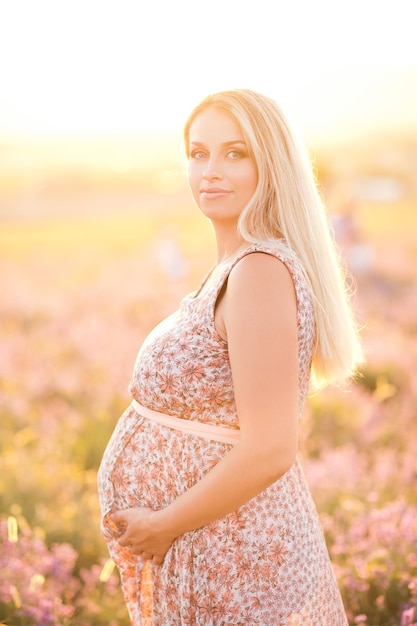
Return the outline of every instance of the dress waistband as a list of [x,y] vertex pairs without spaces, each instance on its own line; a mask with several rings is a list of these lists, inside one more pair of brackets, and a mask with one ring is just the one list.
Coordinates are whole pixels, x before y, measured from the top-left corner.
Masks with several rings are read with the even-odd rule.
[[239,441],[240,436],[239,427],[235,428],[179,418],[167,414],[161,413],[145,407],[135,400],[133,400],[132,405],[139,414],[147,419],[180,431],[186,433],[195,435],[206,439],[234,445]]

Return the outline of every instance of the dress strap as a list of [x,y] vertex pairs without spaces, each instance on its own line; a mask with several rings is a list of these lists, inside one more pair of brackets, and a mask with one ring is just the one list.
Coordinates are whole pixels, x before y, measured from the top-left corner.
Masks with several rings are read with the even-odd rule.
[[185,433],[192,434],[210,440],[233,445],[238,443],[240,436],[239,427],[236,428],[192,420],[184,419],[161,413],[145,407],[135,400],[132,403],[133,408],[143,417],[149,420]]

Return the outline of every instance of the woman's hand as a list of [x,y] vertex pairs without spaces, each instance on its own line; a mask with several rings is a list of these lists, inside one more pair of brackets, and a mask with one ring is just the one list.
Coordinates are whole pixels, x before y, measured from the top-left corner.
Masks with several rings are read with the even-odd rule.
[[111,517],[123,533],[119,539],[119,545],[130,548],[133,553],[139,556],[144,560],[149,560],[156,565],[161,565],[164,559],[166,553],[170,547],[175,537],[159,530],[156,521],[157,511],[146,507],[140,507],[117,511]]

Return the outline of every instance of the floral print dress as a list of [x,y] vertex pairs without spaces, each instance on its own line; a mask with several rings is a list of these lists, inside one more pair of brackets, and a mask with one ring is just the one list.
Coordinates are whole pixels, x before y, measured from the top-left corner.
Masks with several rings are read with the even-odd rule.
[[[346,626],[347,622],[317,513],[298,460],[282,477],[236,511],[201,528],[178,537],[168,551],[162,566],[145,564],[127,548],[117,544],[118,535],[109,515],[115,510],[139,506],[158,509],[166,506],[196,483],[227,453],[232,445],[209,440],[147,420],[132,404],[121,417],[106,449],[99,472],[99,492],[102,511],[102,531],[121,576],[123,592],[132,622],[136,626],[220,626],[224,625],[275,626]],[[314,318],[311,298],[300,267],[286,252],[285,242],[281,241],[269,246],[254,244],[228,265],[217,278],[211,277],[199,291],[184,298],[178,311],[155,328],[145,341],[138,355],[130,387],[132,397],[145,407],[188,420],[198,420],[231,427],[238,425],[227,344],[214,329],[214,314],[216,301],[231,270],[247,254],[260,252],[272,255],[285,264],[292,277],[297,298],[299,365],[299,393],[300,413],[307,394],[314,337]]]

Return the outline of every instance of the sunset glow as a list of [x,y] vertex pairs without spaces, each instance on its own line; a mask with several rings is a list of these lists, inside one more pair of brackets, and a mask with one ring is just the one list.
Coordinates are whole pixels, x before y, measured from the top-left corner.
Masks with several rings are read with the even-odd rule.
[[[377,117],[411,118],[409,101],[417,102],[417,49],[414,36],[413,0],[400,0],[395,3],[372,0],[344,3],[322,0],[313,3],[300,0],[285,4],[261,1],[256,4],[214,0],[209,7],[189,0],[144,3],[131,1],[58,3],[48,0],[32,3],[16,0],[1,8],[0,45],[2,96],[0,103],[0,136],[25,136],[172,134],[178,132],[190,108],[209,91],[243,86],[259,90],[275,98],[295,117],[303,132],[313,135],[331,133],[343,121],[353,126],[363,118],[371,119],[366,102],[372,89],[369,78],[376,77]],[[384,89],[384,77],[394,79],[397,72],[405,78],[397,83],[394,95],[390,79]],[[383,105],[384,97],[390,97],[390,108]]]

